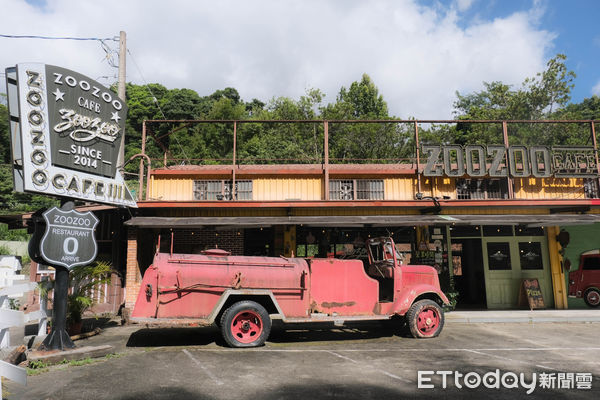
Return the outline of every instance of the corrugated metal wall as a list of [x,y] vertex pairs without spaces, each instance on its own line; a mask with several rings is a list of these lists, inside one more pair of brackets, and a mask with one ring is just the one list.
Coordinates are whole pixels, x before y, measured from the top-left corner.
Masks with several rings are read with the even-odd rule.
[[[323,200],[323,178],[307,177],[285,177],[244,177],[245,180],[253,179],[253,190],[252,201],[272,201],[299,200],[306,201]],[[580,178],[518,178],[514,179],[515,189],[514,193],[515,199],[527,200],[540,199],[581,199],[585,198],[583,186],[584,180]],[[157,179],[153,176],[150,183],[150,200],[177,201],[193,201],[194,178],[168,177]],[[384,178],[384,200],[413,200],[417,191],[417,179],[413,176],[396,177]],[[432,196],[439,197],[448,196],[452,199],[457,199],[455,178],[441,177],[422,178],[421,185],[421,192],[426,196]]]

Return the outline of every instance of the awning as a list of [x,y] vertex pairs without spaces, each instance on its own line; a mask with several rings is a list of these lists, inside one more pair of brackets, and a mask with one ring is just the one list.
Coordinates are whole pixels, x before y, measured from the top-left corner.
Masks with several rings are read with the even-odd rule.
[[236,229],[266,227],[278,225],[297,225],[321,227],[370,227],[393,226],[453,225],[524,225],[531,227],[577,225],[600,222],[600,215],[590,214],[544,214],[540,215],[500,214],[486,215],[480,214],[458,215],[428,215],[328,216],[302,216],[246,217],[134,217],[124,223],[128,226],[135,226],[141,228],[193,228],[214,227],[222,229]]

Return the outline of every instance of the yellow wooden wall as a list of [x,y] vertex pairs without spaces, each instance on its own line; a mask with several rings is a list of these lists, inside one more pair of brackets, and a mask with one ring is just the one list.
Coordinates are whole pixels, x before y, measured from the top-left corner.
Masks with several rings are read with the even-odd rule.
[[543,179],[529,178],[514,179],[515,185],[515,192],[514,194],[516,199],[584,199],[585,195],[583,187],[584,181],[582,178],[545,178]]
[[[242,178],[253,180],[253,201],[284,201],[297,200],[306,201],[323,200],[323,181],[321,177],[276,177]],[[581,199],[585,198],[583,187],[584,180],[580,178],[518,178],[513,180],[515,185],[514,195],[515,199],[527,200],[540,199]],[[157,179],[152,175],[150,185],[150,200],[177,201],[193,201],[193,180],[202,178],[185,178],[174,176]],[[417,179],[413,176],[397,176],[384,179],[384,200],[414,200],[415,195],[418,191]],[[455,178],[441,177],[421,177],[421,192],[425,196],[432,196],[442,198],[447,195],[450,199],[456,199]]]
[[322,180],[318,178],[272,178],[259,178],[253,179],[253,200],[260,201],[300,200],[322,200]]
[[164,179],[156,179],[153,175],[151,177],[149,192],[149,200],[178,201],[189,201],[193,200],[193,179],[176,177],[172,177]]

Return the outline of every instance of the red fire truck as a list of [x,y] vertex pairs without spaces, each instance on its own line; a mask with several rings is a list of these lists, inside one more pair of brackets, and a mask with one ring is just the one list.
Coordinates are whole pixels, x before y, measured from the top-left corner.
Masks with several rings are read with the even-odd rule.
[[130,321],[151,326],[170,325],[206,325],[215,324],[220,327],[225,342],[231,347],[251,347],[263,345],[270,333],[272,319],[281,319],[284,323],[333,322],[339,325],[347,321],[384,320],[397,316],[405,316],[412,335],[416,338],[429,338],[439,336],[444,324],[443,305],[449,301],[440,289],[438,275],[433,267],[422,265],[402,265],[391,237],[371,239],[367,242],[368,261],[329,258],[319,259],[233,256],[221,249],[206,250],[201,254],[156,253],[153,264],[145,271],[141,288]]
[[569,272],[569,296],[574,297],[583,298],[587,305],[591,307],[596,307],[600,306],[600,249],[596,249],[581,253],[579,265],[577,270]]

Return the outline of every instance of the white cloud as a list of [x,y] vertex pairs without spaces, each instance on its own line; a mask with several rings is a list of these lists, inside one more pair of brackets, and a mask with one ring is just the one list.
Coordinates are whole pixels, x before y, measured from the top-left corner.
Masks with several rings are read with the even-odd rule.
[[456,2],[458,10],[462,12],[463,12],[469,9],[473,5],[474,1],[475,0],[457,0]]
[[[535,12],[513,14],[505,18],[459,24],[454,8],[429,8],[410,1],[319,1],[315,0],[279,1],[184,1],[104,0],[100,2],[85,2],[73,0],[50,0],[43,11],[30,6],[23,0],[14,0],[3,5],[3,34],[112,37],[126,30],[128,48],[147,81],[161,83],[170,88],[183,87],[194,89],[202,96],[228,86],[237,88],[244,99],[258,98],[264,101],[274,96],[299,97],[309,87],[321,88],[332,102],[341,86],[347,86],[366,72],[371,76],[388,103],[390,112],[400,117],[435,118],[450,118],[456,89],[463,93],[481,89],[483,81],[501,80],[510,84],[519,84],[527,77],[543,69],[554,35],[537,27]],[[1,38],[0,65],[9,66],[19,62],[35,61],[64,66],[94,78],[106,75],[113,77],[117,74],[103,59],[104,53],[97,42],[48,41]],[[145,83],[130,58],[127,71],[129,81]],[[474,6],[471,0],[458,0],[458,10]],[[118,43],[108,42],[115,50]]]
[[595,95],[600,96],[600,79],[593,87],[591,93],[592,91],[592,95]]

